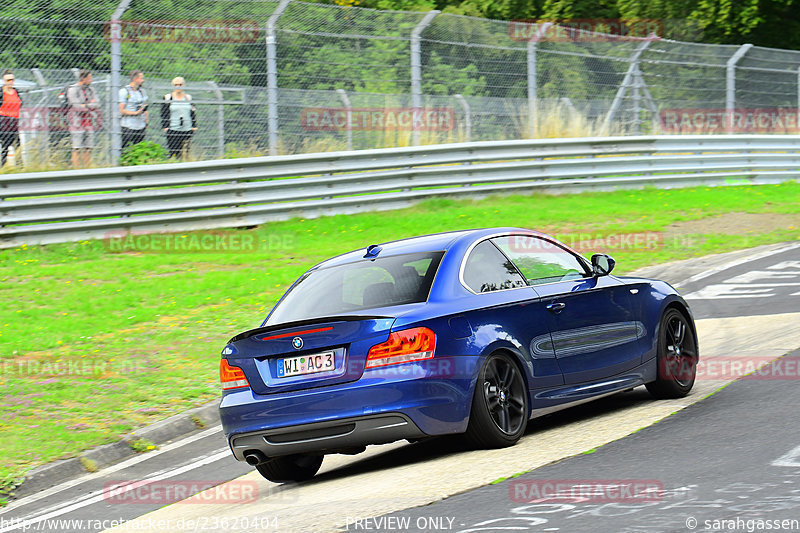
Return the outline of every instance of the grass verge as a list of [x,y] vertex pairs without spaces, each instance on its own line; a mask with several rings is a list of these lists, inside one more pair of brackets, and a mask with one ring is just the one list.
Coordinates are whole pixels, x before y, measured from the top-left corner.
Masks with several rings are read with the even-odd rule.
[[[0,389],[6,402],[0,418],[0,502],[30,467],[77,454],[93,446],[118,440],[126,432],[218,397],[218,353],[232,334],[258,325],[270,307],[295,278],[313,264],[336,254],[388,240],[446,230],[496,226],[532,227],[555,235],[585,251],[610,251],[617,260],[620,274],[646,265],[800,238],[800,183],[778,185],[629,191],[556,196],[540,195],[497,197],[480,200],[431,200],[403,210],[271,223],[256,229],[236,232],[253,239],[257,249],[243,253],[113,253],[105,241],[93,241],[0,251],[0,353]],[[646,235],[643,239],[619,239],[620,235]]]

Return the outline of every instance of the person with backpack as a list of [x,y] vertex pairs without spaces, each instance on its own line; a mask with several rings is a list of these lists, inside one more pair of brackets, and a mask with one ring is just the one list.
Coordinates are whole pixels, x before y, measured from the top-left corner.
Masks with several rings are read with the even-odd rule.
[[130,84],[119,90],[119,110],[121,117],[122,143],[122,151],[130,144],[137,144],[144,140],[149,117],[148,110],[148,97],[142,86],[144,82],[144,76],[141,70],[133,70],[130,75]]
[[181,157],[183,153],[188,153],[192,137],[197,128],[196,119],[196,109],[189,94],[184,92],[185,82],[184,78],[180,76],[172,79],[173,91],[165,95],[161,108],[161,125],[166,135],[168,148],[171,157]]
[[3,85],[0,91],[0,144],[2,152],[2,163],[0,163],[0,167],[5,165],[9,148],[12,144],[14,146],[15,164],[19,164],[19,148],[20,144],[19,131],[19,121],[22,104],[22,100],[17,91],[13,86],[15,81],[15,75],[10,69],[6,69],[3,73]]
[[94,146],[94,134],[99,124],[95,123],[99,105],[97,95],[92,83],[92,73],[86,69],[79,71],[79,82],[69,87],[66,92],[67,100],[69,107],[68,115],[69,119],[69,126],[72,142],[72,163],[75,168],[87,168],[91,161],[91,150]]

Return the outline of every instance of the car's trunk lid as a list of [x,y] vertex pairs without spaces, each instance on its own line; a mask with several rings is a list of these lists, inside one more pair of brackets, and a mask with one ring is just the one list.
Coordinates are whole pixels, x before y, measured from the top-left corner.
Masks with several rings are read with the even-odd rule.
[[359,379],[363,373],[367,352],[371,346],[386,341],[395,318],[380,316],[338,316],[254,329],[243,333],[231,339],[228,350],[234,352],[226,355],[230,364],[242,368],[253,391],[259,395],[348,382]]

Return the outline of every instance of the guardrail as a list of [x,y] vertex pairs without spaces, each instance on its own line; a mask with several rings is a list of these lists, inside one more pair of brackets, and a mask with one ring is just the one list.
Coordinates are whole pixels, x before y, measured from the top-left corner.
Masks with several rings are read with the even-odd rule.
[[428,197],[522,193],[536,191],[559,192],[652,186],[664,188],[702,184],[775,183],[800,177],[800,135],[728,135],[724,136],[648,136],[500,141],[254,158],[116,168],[0,175],[0,248],[90,239],[126,231],[169,232],[258,225],[271,220],[397,208]]

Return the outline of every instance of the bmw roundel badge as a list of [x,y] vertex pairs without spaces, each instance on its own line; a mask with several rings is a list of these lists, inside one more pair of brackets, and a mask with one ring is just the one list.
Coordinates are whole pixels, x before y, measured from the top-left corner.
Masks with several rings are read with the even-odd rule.
[[303,342],[302,338],[298,337],[294,337],[292,340],[292,346],[296,349],[300,350],[303,346]]

